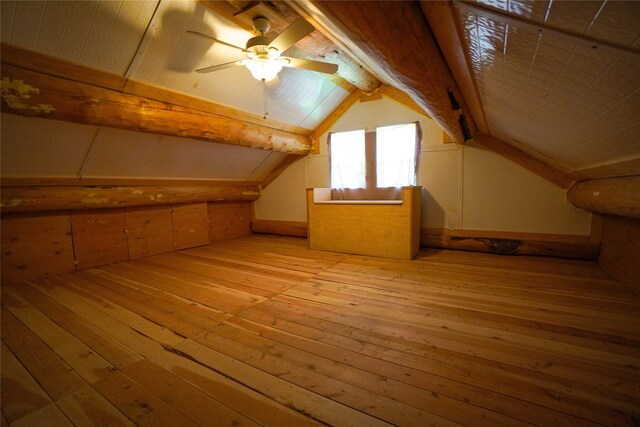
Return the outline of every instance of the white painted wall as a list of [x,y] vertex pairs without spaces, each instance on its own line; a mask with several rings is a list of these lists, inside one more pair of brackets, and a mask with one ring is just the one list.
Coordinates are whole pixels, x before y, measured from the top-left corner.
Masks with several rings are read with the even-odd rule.
[[[563,190],[496,154],[477,148],[442,143],[442,131],[435,122],[387,98],[381,100],[355,104],[334,126],[331,131],[342,131],[366,128],[372,130],[379,126],[420,121],[423,134],[422,147],[418,177],[418,184],[423,186],[422,226],[440,228],[584,235],[590,234],[591,214],[575,208],[563,200]],[[309,187],[329,187],[329,161],[325,134],[321,141],[321,153],[301,160],[292,166],[267,187],[255,205],[256,219],[306,221],[305,189]]]

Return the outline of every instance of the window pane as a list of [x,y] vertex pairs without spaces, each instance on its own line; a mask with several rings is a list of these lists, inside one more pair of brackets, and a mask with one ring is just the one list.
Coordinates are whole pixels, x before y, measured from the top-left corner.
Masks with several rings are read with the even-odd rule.
[[356,131],[335,133],[331,134],[330,150],[331,164],[331,188],[364,188],[366,183],[365,148],[365,133],[363,129]]
[[416,125],[412,122],[411,124],[399,125],[377,128],[376,135],[377,187],[399,187],[409,185],[415,185],[415,165],[416,143]]

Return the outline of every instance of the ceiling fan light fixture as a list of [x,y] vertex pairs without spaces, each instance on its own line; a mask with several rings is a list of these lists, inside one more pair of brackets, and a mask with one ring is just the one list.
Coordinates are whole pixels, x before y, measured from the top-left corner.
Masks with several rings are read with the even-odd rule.
[[244,61],[244,64],[249,70],[255,79],[262,81],[269,81],[274,79],[281,70],[283,66],[287,61],[284,59],[257,58]]

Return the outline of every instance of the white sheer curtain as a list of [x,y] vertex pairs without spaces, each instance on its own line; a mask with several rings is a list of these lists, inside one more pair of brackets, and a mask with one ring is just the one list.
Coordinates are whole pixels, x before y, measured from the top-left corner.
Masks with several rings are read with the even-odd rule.
[[377,187],[398,187],[412,185],[416,185],[416,157],[418,153],[418,148],[417,127],[415,123],[397,125],[377,128],[376,133]]
[[365,130],[356,130],[358,131],[338,132],[330,134],[331,183],[331,188],[364,188],[366,184],[365,143]]

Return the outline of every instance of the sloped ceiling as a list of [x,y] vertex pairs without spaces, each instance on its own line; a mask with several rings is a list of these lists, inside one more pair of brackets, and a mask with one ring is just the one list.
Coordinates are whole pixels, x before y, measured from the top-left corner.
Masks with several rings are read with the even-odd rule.
[[[483,0],[476,2],[438,2],[450,8],[459,42],[451,43],[436,37],[460,88],[465,102],[473,107],[469,123],[475,122],[480,130],[566,173],[600,165],[640,158],[639,122],[640,118],[640,2],[599,0],[580,2],[511,0]],[[259,115],[268,110],[269,118],[310,131],[317,128],[355,89],[347,83],[305,70],[283,69],[278,83],[264,87],[242,67],[205,74],[194,73],[193,69],[239,59],[236,51],[185,32],[191,29],[242,47],[252,34],[203,3],[191,0],[159,1],[1,1],[1,37],[3,42],[139,80]],[[133,173],[134,162],[111,172],[104,168],[115,150],[129,150],[120,158],[132,159],[152,153],[151,147],[170,147],[171,138],[158,138],[159,144],[138,145],[121,143],[132,139],[103,129],[97,131],[80,168],[86,172],[91,165],[97,176],[151,174],[152,167]],[[263,177],[284,155],[252,154],[255,149],[241,150],[209,143],[199,157],[225,159],[234,166],[217,170],[245,171],[244,179]],[[379,79],[395,85],[388,73],[375,59],[349,46],[370,43],[381,34],[372,33],[369,38],[349,40],[349,34],[336,34],[328,16],[315,16],[314,25]],[[405,22],[390,22],[383,37],[394,42],[387,49],[403,47]],[[156,168],[164,168],[162,158],[185,156],[184,151],[167,148],[164,154],[155,153]],[[304,1],[286,3],[303,14],[323,2]],[[14,122],[2,136],[25,140]],[[240,9],[253,7],[255,2],[234,0],[224,3]],[[463,59],[461,65],[450,62],[447,49]],[[368,5],[358,2],[362,19],[368,19]],[[418,17],[406,17],[428,26],[418,7]],[[270,2],[275,10],[283,8],[282,2]],[[393,1],[378,9],[399,7]],[[237,173],[218,173],[236,180]],[[459,76],[467,73],[470,82],[463,82]],[[47,132],[43,125],[36,125],[42,135]],[[408,93],[421,84],[407,85]],[[174,170],[170,175],[181,176],[186,174]],[[197,177],[207,175],[202,167]],[[187,155],[182,165],[191,164]],[[383,12],[376,19],[386,19]]]

